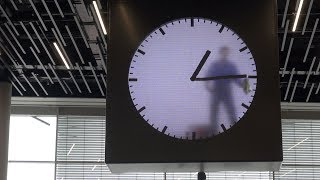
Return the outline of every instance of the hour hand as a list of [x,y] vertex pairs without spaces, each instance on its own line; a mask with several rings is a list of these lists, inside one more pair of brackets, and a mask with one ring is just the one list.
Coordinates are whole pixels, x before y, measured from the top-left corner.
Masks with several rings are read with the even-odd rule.
[[201,69],[205,63],[211,53],[211,51],[207,50],[203,57],[198,65],[196,69],[190,78],[191,81],[195,81],[197,76],[199,73]]

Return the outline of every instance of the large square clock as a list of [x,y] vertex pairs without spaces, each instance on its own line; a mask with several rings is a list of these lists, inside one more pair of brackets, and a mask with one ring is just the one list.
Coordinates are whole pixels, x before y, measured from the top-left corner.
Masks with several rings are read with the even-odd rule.
[[135,172],[140,171],[161,172],[176,171],[187,172],[192,171],[245,170],[274,171],[278,169],[282,160],[280,101],[278,66],[276,4],[274,0],[262,2],[254,0],[225,1],[211,0],[161,0],[157,1],[139,0],[109,0],[108,5],[109,30],[108,35],[108,71],[106,145],[106,162],[112,172]]

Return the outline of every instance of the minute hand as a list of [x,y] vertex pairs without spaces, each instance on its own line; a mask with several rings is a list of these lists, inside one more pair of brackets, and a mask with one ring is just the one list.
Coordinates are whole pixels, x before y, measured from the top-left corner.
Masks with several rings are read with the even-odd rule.
[[256,76],[248,76],[244,74],[245,75],[234,75],[218,76],[209,77],[201,78],[196,78],[195,81],[204,81],[215,80],[228,79],[232,79],[247,78],[256,78]]

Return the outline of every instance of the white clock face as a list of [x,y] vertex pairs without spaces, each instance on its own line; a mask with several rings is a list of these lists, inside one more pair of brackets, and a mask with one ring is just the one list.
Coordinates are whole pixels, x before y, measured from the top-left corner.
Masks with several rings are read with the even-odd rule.
[[137,111],[143,118],[147,122],[153,127],[159,131],[175,138],[192,139],[206,138],[227,131],[236,123],[241,119],[250,107],[255,93],[257,79],[257,75],[255,61],[249,49],[243,40],[233,31],[227,27],[221,24],[211,20],[202,18],[186,18],[169,22],[156,29],[148,36],[144,40],[137,49],[131,61],[128,79],[129,89],[133,103]]

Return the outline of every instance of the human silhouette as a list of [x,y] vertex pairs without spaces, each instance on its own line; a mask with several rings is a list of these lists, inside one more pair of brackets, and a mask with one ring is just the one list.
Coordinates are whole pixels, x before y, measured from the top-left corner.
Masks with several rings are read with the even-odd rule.
[[[243,79],[239,78],[224,78],[208,81],[207,81],[206,85],[211,94],[210,103],[210,111],[211,115],[210,116],[211,126],[213,129],[213,133],[215,134],[224,130],[220,124],[230,125],[234,125],[237,121],[235,105],[232,90],[232,85],[234,83],[243,88],[245,88]],[[220,48],[219,53],[219,58],[211,64],[209,69],[207,73],[207,77],[215,77],[224,76],[241,75],[237,68],[229,58],[229,53],[230,49],[225,46]],[[227,114],[227,117],[221,117],[218,120],[218,115],[223,104],[225,106],[225,110]]]

